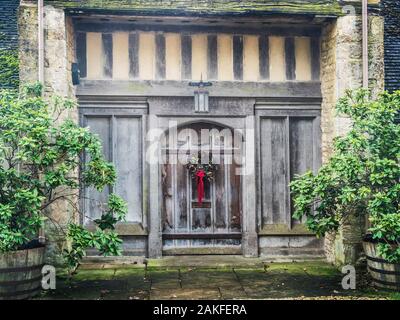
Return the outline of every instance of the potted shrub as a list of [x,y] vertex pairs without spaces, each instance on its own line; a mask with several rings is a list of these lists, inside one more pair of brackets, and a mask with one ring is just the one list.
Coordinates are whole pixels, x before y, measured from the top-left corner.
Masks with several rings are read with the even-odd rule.
[[[78,201],[80,196],[79,188],[92,186],[100,190],[116,181],[116,173],[114,167],[103,158],[101,144],[98,138],[89,132],[87,128],[81,128],[65,115],[75,106],[75,102],[58,97],[47,99],[41,97],[41,84],[36,84],[25,87],[18,96],[15,92],[5,91],[0,92],[0,299],[23,298],[31,297],[41,290],[41,268],[44,262],[45,247],[38,239],[39,232],[46,222],[52,222],[65,244],[62,254],[72,274],[85,254],[87,248],[96,247],[102,255],[119,255],[121,241],[113,230],[116,223],[124,218],[126,211],[126,203],[113,193],[109,198],[100,218],[93,221],[97,228],[91,232],[82,227],[79,223],[83,213],[79,211]],[[52,216],[50,208],[60,201],[67,201],[73,209],[67,223],[60,225]],[[89,157],[87,162],[81,161],[82,153]]]
[[383,93],[375,100],[371,100],[367,91],[360,90],[352,92],[347,92],[346,96],[339,101],[337,107],[338,112],[345,114],[352,119],[352,127],[345,136],[336,138],[334,145],[334,153],[328,162],[322,166],[317,175],[309,172],[297,178],[291,185],[294,202],[294,217],[299,219],[305,215],[307,227],[321,237],[330,231],[337,231],[339,227],[353,216],[366,217],[370,226],[365,228],[364,249],[367,258],[369,270],[375,285],[387,288],[400,289],[400,125],[395,121],[400,111],[400,91],[392,94]]

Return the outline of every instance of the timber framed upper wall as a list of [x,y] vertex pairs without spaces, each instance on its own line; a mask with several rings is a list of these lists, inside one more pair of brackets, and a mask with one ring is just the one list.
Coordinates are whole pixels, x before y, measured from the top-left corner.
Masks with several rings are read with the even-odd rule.
[[236,0],[158,0],[151,1],[139,0],[72,0],[68,1],[48,0],[44,3],[58,7],[62,7],[74,12],[78,9],[82,12],[101,13],[104,11],[125,14],[153,15],[166,16],[190,16],[194,15],[209,16],[245,16],[287,14],[334,15],[333,16],[341,15],[342,11],[340,6],[337,0],[277,0],[273,1],[253,0],[240,1]]

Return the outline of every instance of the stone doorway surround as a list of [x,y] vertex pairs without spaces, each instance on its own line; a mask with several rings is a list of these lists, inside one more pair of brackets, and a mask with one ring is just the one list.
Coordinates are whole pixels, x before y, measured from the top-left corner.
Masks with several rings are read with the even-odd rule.
[[[193,97],[155,97],[148,99],[149,107],[149,131],[153,128],[162,132],[168,131],[169,124],[172,120],[178,127],[193,122],[210,122],[225,127],[242,130],[245,141],[245,149],[243,150],[245,159],[245,170],[250,173],[243,176],[242,189],[242,251],[244,256],[253,257],[258,256],[258,249],[256,217],[255,178],[254,170],[255,166],[255,138],[253,109],[254,107],[254,99],[248,98],[239,99],[227,98],[210,98],[210,114],[206,115],[195,113],[193,105]],[[150,192],[150,218],[149,241],[149,257],[162,257],[162,235],[160,199],[161,194],[160,185],[161,187],[159,164],[152,164],[150,167],[150,182],[149,186]]]

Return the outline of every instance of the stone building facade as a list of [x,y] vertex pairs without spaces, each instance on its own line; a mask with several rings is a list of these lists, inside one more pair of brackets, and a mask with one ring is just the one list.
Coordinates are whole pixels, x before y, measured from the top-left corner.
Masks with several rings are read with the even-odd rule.
[[[331,155],[333,138],[346,132],[350,121],[334,112],[335,102],[346,90],[360,87],[362,83],[362,46],[361,1],[246,1],[175,1],[45,1],[44,13],[45,45],[45,91],[78,99],[79,108],[72,115],[81,125],[90,127],[103,141],[105,156],[115,163],[119,177],[117,184],[108,190],[121,194],[128,202],[129,211],[126,223],[119,225],[117,230],[124,239],[124,254],[154,257],[184,254],[242,254],[249,257],[262,256],[269,258],[309,258],[325,256],[332,262],[345,263],[357,260],[360,243],[356,228],[358,221],[343,228],[339,234],[318,239],[307,231],[301,222],[291,219],[291,203],[288,184],[295,174],[317,169]],[[21,1],[19,16],[21,64],[21,81],[37,80],[37,1]],[[371,90],[376,93],[384,88],[384,21],[379,9],[379,1],[370,1],[369,32],[369,70]],[[198,183],[190,175],[184,163],[166,163],[158,160],[175,158],[178,147],[188,156],[208,147],[207,155],[220,160],[212,182],[205,181],[204,202],[197,199]],[[88,199],[82,205],[88,216],[95,218],[104,195],[90,190],[83,190]],[[199,109],[194,100],[195,89],[190,83],[201,81],[210,82],[208,104]],[[79,85],[72,86],[71,63],[78,63],[81,77]],[[54,213],[61,219],[67,218],[69,207],[61,205]],[[204,143],[194,139],[202,135],[202,129],[209,133]],[[227,144],[233,136],[239,144]],[[90,227],[90,221],[81,221]],[[236,155],[239,161],[231,161]]]

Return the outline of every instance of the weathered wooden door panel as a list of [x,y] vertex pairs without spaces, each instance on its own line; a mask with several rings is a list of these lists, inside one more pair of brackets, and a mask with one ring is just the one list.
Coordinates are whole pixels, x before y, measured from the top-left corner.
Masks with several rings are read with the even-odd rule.
[[262,186],[262,196],[263,218],[264,224],[288,224],[287,207],[287,181],[286,177],[287,167],[287,145],[286,128],[287,124],[285,118],[265,118],[261,120],[261,154]]
[[297,221],[291,217],[293,210],[290,195],[289,184],[298,174],[302,174],[309,170],[314,171],[318,169],[321,160],[320,147],[320,129],[319,116],[301,116],[300,110],[298,114],[283,116],[266,116],[260,118],[260,165],[261,175],[260,179],[261,193],[261,227],[276,232],[289,230],[295,225],[305,221]]
[[[91,132],[96,133],[102,142],[103,154],[105,158],[109,161],[111,161],[111,143],[110,139],[111,125],[111,117],[86,117],[86,125],[90,127]],[[91,219],[96,219],[100,217],[102,205],[107,202],[108,195],[111,191],[110,186],[106,186],[101,193],[92,187],[84,191],[85,193],[84,209],[85,215]]]
[[115,117],[115,130],[114,149],[115,153],[114,158],[114,162],[118,177],[115,192],[127,201],[128,209],[126,220],[132,222],[142,222],[142,209],[141,205],[142,201],[142,196],[141,192],[142,186],[142,160],[141,147],[142,135],[141,120],[138,118],[133,118]]
[[[198,203],[197,182],[190,174],[184,163],[162,165],[161,169],[162,181],[162,195],[163,201],[162,217],[164,240],[164,253],[178,254],[215,253],[234,253],[240,253],[241,223],[241,180],[237,170],[238,166],[232,163],[232,150],[222,150],[217,148],[228,139],[221,137],[217,138],[212,135],[221,133],[220,128],[210,135],[208,143],[200,145],[201,129],[214,129],[208,124],[196,124],[189,127],[181,128],[178,132],[178,146],[181,152],[187,148],[186,154],[187,160],[193,155],[197,155],[197,149],[209,150],[214,163],[219,164],[212,181],[204,180],[204,197],[202,203]],[[176,150],[167,146],[164,150],[168,159],[177,157]],[[225,252],[224,247],[230,247]]]
[[241,195],[242,197],[241,190],[241,176],[238,174],[239,166],[235,164],[228,165],[227,171],[230,173],[229,178],[227,185],[232,187],[229,190],[229,197],[227,200],[230,208],[229,213],[228,227],[231,232],[240,232],[242,223],[242,206]]
[[141,118],[136,117],[108,114],[104,111],[104,115],[95,115],[89,114],[83,115],[83,126],[89,127],[90,131],[98,135],[102,143],[104,156],[109,161],[114,163],[117,174],[117,180],[115,186],[108,186],[101,192],[91,188],[84,190],[84,208],[85,212],[88,217],[85,222],[90,224],[90,220],[98,218],[101,213],[101,209],[107,201],[108,195],[113,192],[121,196],[128,203],[128,211],[126,217],[127,222],[143,223],[142,202],[142,125]]
[[[314,118],[292,118],[290,121],[290,132],[289,130],[290,137],[289,142],[290,140],[290,180],[292,181],[296,175],[300,175],[310,170],[313,171],[315,164],[315,150],[316,146],[314,140]],[[299,221],[295,219],[292,219],[292,224],[297,224],[306,222],[304,217],[303,220]],[[293,213],[293,205],[291,205],[291,213]]]

